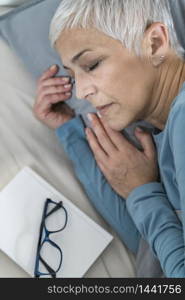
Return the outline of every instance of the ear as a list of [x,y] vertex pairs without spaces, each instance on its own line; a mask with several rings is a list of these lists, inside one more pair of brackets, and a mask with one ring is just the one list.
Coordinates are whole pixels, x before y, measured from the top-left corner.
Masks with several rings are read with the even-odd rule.
[[162,23],[157,22],[152,24],[146,29],[144,36],[143,41],[142,47],[143,45],[143,52],[150,60],[155,67],[159,66],[167,55],[170,49],[169,36],[168,30],[166,26]]

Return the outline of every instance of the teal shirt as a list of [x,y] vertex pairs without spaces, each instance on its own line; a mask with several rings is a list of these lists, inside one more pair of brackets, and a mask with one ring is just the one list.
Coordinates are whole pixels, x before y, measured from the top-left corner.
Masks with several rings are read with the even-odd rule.
[[[56,133],[68,156],[74,164],[75,171],[78,178],[82,184],[90,200],[97,210],[114,229],[118,234],[122,241],[136,254],[141,236],[148,242],[153,252],[159,260],[162,268],[166,277],[185,277],[185,191],[185,83],[179,94],[173,102],[165,129],[159,134],[154,136],[158,153],[158,157],[161,179],[161,183],[157,182],[148,183],[137,188],[132,191],[126,201],[114,192],[99,169],[87,142],[84,130],[84,124],[80,117],[76,117],[56,130]],[[177,211],[181,210],[181,220],[179,219]]]
[[138,229],[141,234],[149,243],[154,253],[160,261],[162,269],[167,277],[185,277],[185,85],[184,83],[179,94],[172,103],[166,126],[162,132],[154,136],[157,148],[159,165],[161,178],[161,183],[154,182],[140,186],[132,191],[126,201],[128,210]]
[[129,249],[135,253],[137,253],[140,239],[140,234],[128,212],[125,200],[117,194],[115,192],[107,182],[104,176],[100,170],[95,160],[92,152],[87,141],[84,129],[84,124],[80,116],[78,116],[65,124],[56,130],[57,137],[62,144],[66,153],[72,162],[77,177],[82,184],[87,195],[92,204],[100,214],[115,231],[116,231],[120,238]]

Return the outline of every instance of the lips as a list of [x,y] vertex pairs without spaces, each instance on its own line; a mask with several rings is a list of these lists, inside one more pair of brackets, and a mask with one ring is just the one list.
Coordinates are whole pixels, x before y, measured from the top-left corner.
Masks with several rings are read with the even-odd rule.
[[98,112],[102,115],[105,115],[106,113],[113,104],[114,103],[109,103],[111,104],[107,104],[102,106],[97,106],[96,108]]

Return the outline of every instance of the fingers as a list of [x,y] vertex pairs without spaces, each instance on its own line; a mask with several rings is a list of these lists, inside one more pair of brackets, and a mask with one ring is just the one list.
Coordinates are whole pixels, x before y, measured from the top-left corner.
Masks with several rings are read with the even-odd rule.
[[145,155],[150,159],[154,158],[156,154],[156,151],[154,143],[150,134],[144,131],[139,127],[137,127],[135,131],[136,136],[140,142],[143,148],[144,152]]
[[108,135],[110,136],[113,143],[117,148],[119,150],[126,146],[127,147],[133,147],[129,141],[125,138],[121,132],[111,129],[106,122],[102,119],[101,120],[101,121]]
[[94,132],[99,143],[104,150],[107,154],[108,155],[112,155],[117,149],[115,145],[112,142],[111,138],[106,131],[100,120],[96,115],[91,113],[92,114],[88,114],[88,117],[91,122],[93,129]]
[[47,125],[51,128],[57,128],[62,125],[69,120],[75,116],[74,111],[63,102],[70,98],[72,94],[72,85],[70,82],[70,78],[62,76],[58,77],[55,75],[58,73],[59,67],[54,65],[43,73],[38,82],[36,100],[35,98],[35,103],[33,107],[33,111],[36,118],[41,121]]
[[[38,88],[37,95],[34,107],[33,109],[36,117],[39,119],[43,118],[43,116],[47,113],[45,112],[50,112],[51,114],[52,106],[52,105],[61,102],[68,100],[71,96],[71,92],[72,86],[71,84],[65,84],[66,82],[65,78],[51,78],[41,81],[40,82]],[[63,84],[60,83],[62,82]]]
[[90,146],[94,154],[95,158],[97,161],[98,162],[102,162],[102,163],[107,161],[107,155],[104,150],[99,143],[97,138],[93,132],[90,128],[86,128],[86,135]]
[[53,104],[58,102],[65,101],[71,97],[72,88],[72,84],[70,82],[70,78],[68,77],[50,77],[54,75],[58,72],[58,66],[54,65],[43,73],[38,83],[37,91],[36,104],[35,102],[36,109],[41,106],[45,109],[46,107],[48,108]]
[[67,93],[67,92],[71,92],[72,85],[71,84],[68,84],[64,85],[55,85],[42,87],[40,90],[40,97],[41,99],[47,95]]
[[59,67],[57,65],[53,65],[44,72],[43,73],[39,80],[40,81],[42,81],[46,79],[50,78],[54,76],[58,73]]
[[63,94],[58,94],[46,95],[43,99],[42,97],[42,101],[38,102],[35,103],[34,108],[35,115],[40,119],[40,116],[47,111],[51,111],[51,109],[52,105],[62,101],[66,101],[71,95],[72,94],[67,95],[62,93]]
[[46,79],[40,82],[43,84],[39,84],[43,87],[54,85],[58,86],[59,85],[64,85],[69,83],[70,79],[69,77],[56,77],[52,78]]
[[[111,129],[106,122],[99,118],[94,114],[89,114],[91,118],[91,122],[96,135],[102,147],[105,147],[105,149],[108,153],[115,152],[115,150],[121,150],[121,152],[123,148],[135,149],[135,147],[125,138],[121,132]],[[107,137],[105,143],[104,142],[105,139],[101,137],[103,137],[103,135]],[[103,133],[102,130],[102,128],[103,129]]]
[[50,87],[50,88],[43,90],[39,93],[37,99],[36,97],[35,105],[36,109],[38,107],[44,107],[42,108],[49,107],[47,108],[51,107],[51,105],[59,102],[63,102],[69,99],[70,98],[72,93],[71,92],[70,88],[62,88]]
[[[70,93],[72,89],[72,84],[70,83],[70,79],[71,78],[62,76],[58,77],[53,77],[51,76],[55,76],[58,71],[58,66],[54,65],[52,67],[46,70],[40,78],[38,82],[37,91],[37,97],[36,101],[39,102],[43,100],[44,100],[45,96],[48,95],[58,94],[65,93],[63,94]],[[69,94],[66,95],[69,96]]]

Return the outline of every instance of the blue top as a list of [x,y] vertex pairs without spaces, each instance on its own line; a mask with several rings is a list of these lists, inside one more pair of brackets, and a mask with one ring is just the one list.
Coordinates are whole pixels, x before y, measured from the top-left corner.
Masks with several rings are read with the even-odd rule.
[[[83,122],[80,117],[75,118],[65,124],[56,130],[57,135],[62,143],[66,152],[73,163],[75,168],[76,174],[83,185],[92,203],[107,221],[117,232],[121,238],[132,251],[136,252],[138,248],[138,244],[141,236],[149,243],[154,253],[160,261],[162,269],[167,277],[185,277],[185,249],[184,245],[185,239],[185,137],[185,85],[184,83],[179,94],[172,103],[170,113],[164,130],[159,134],[154,136],[157,148],[159,165],[161,178],[161,182],[154,182],[143,185],[134,189],[130,194],[126,201],[114,192],[97,166],[85,137]],[[181,222],[178,216],[178,210],[181,210]]]
[[[179,94],[172,103],[168,119],[164,130],[159,134],[154,136],[157,148],[159,165],[161,178],[161,183],[155,182],[143,185],[133,190],[127,199],[127,207],[138,229],[142,235],[149,243],[154,253],[159,259],[163,270],[167,277],[185,277],[185,194],[185,85],[184,83]],[[180,209],[180,214],[177,213]]]

